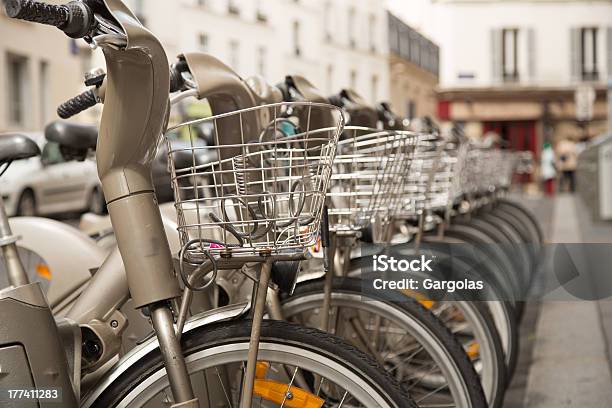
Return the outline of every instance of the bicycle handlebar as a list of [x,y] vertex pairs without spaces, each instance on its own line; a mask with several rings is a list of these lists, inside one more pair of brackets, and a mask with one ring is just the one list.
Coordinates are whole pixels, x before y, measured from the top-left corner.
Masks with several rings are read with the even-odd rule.
[[[95,89],[91,88],[63,103],[57,108],[57,113],[60,118],[67,119],[96,105],[100,101]],[[170,90],[171,93],[185,89],[185,83],[181,75],[181,73],[189,69],[187,65],[183,62],[178,62],[170,67],[170,79],[171,83]]]
[[90,31],[94,22],[94,16],[91,10],[85,3],[78,1],[72,1],[64,5],[54,5],[32,0],[5,0],[5,6],[6,12],[9,17],[57,27],[69,36],[73,38],[81,38],[87,35]]
[[94,106],[98,103],[98,97],[93,89],[90,89],[72,98],[60,105],[57,109],[58,116],[63,119],[67,119],[85,110]]

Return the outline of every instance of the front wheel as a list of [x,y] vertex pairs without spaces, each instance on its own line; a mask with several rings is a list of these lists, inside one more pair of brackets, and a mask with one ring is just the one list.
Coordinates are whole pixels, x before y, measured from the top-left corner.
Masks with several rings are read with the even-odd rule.
[[[364,351],[369,353],[387,369],[389,373],[401,383],[403,388],[409,391],[419,407],[469,407],[478,408],[486,406],[485,396],[477,374],[462,346],[451,332],[430,312],[413,299],[407,296],[401,301],[393,302],[371,293],[364,293],[361,280],[352,278],[335,278],[331,295],[330,324],[331,332],[346,339]],[[293,294],[282,301],[282,311],[286,319],[311,327],[319,327],[324,294],[324,283],[318,280],[299,284]],[[395,293],[395,299],[402,297],[400,293]],[[487,371],[487,376],[491,376],[491,372]]]
[[[380,366],[364,354],[339,338],[323,332],[280,321],[263,321],[258,360],[258,370],[252,407],[287,407],[287,399],[307,399],[321,406],[401,408],[417,408],[413,401]],[[240,320],[202,327],[185,334],[182,341],[184,353],[193,386],[201,408],[239,407],[241,383],[248,352],[251,327],[250,321]],[[156,349],[142,358],[139,362],[120,375],[98,396],[89,398],[82,407],[166,407],[172,404],[171,394],[160,352]]]

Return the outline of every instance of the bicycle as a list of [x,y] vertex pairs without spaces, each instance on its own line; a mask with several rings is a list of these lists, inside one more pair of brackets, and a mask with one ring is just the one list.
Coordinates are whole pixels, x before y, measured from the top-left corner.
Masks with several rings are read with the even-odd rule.
[[[251,406],[253,392],[261,399],[284,405],[290,399],[298,397],[324,404],[322,397],[341,404],[350,398],[366,406],[412,407],[410,398],[370,358],[330,335],[280,322],[262,322],[264,304],[273,260],[301,258],[300,249],[309,242],[318,227],[322,205],[320,198],[329,177],[329,164],[342,123],[320,140],[313,157],[299,144],[289,149],[303,160],[309,157],[320,172],[311,177],[320,189],[309,193],[302,191],[300,197],[311,200],[302,220],[295,214],[289,216],[293,224],[299,219],[308,232],[286,233],[283,246],[265,241],[248,240],[250,247],[225,244],[223,248],[208,247],[201,251],[187,245],[185,251],[192,256],[201,255],[202,265],[192,273],[211,272],[224,265],[235,268],[243,262],[263,262],[252,310],[252,323],[235,319],[249,310],[249,305],[235,306],[192,320],[189,332],[176,331],[171,300],[180,297],[182,292],[172,266],[172,260],[150,181],[150,161],[157,146],[157,138],[164,128],[168,104],[170,73],[164,51],[157,41],[120,0],[74,2],[59,6],[29,1],[6,1],[8,16],[56,26],[74,38],[83,38],[104,50],[107,63],[106,85],[92,95],[105,100],[96,155],[99,172],[120,251],[113,252],[99,269],[82,297],[104,284],[109,289],[82,301],[81,306],[90,302],[89,316],[106,313],[106,318],[95,322],[89,318],[84,324],[63,320],[60,326],[63,335],[75,345],[70,364],[65,363],[66,353],[59,345],[59,336],[49,309],[36,284],[28,284],[24,274],[16,267],[11,268],[11,288],[3,291],[3,321],[15,322],[18,315],[26,317],[25,311],[9,307],[14,297],[39,305],[37,312],[46,323],[33,326],[35,319],[27,318],[20,322],[22,329],[10,325],[3,334],[2,344],[16,336],[26,345],[30,369],[22,365],[21,373],[34,376],[36,387],[57,386],[63,388],[63,406],[107,406],[129,400],[132,406],[141,406],[150,396],[147,392],[159,391],[161,400],[177,407],[198,406],[199,395],[189,376],[197,368],[215,368],[238,380],[231,389],[221,380],[214,391],[227,396],[231,405]],[[128,296],[121,291],[126,281],[134,304],[149,313],[155,336],[110,370],[99,386],[90,389],[80,405],[80,370],[91,373],[106,363],[101,357],[109,357],[109,349],[126,323],[116,309]],[[251,154],[263,156],[267,150],[253,151],[259,145],[244,143],[241,156],[235,146],[219,144],[229,149],[228,157],[216,159],[218,164]],[[57,361],[57,376],[43,376],[38,362]],[[223,211],[210,226],[227,232],[231,227],[223,218],[227,214]],[[122,257],[125,265],[125,276],[109,276],[113,263],[121,262]],[[36,342],[21,339],[25,329],[38,331]],[[90,104],[89,94],[74,100],[74,106]],[[217,257],[221,252],[243,254],[233,259]],[[267,145],[287,145],[288,140],[270,140]],[[313,394],[315,377],[319,382],[318,395]],[[244,167],[235,175],[248,175],[249,168]],[[262,221],[248,220],[242,226],[258,224]],[[266,195],[255,203],[267,206]],[[284,160],[270,153],[268,160]],[[186,285],[191,280],[181,273]],[[265,232],[277,232],[271,225]],[[247,116],[254,111],[235,113]],[[184,349],[177,339],[183,337]],[[134,378],[141,385],[135,389]],[[19,158],[11,154],[6,160]],[[295,191],[284,191],[286,197]],[[15,243],[5,243],[8,249]],[[41,406],[50,405],[39,400]]]

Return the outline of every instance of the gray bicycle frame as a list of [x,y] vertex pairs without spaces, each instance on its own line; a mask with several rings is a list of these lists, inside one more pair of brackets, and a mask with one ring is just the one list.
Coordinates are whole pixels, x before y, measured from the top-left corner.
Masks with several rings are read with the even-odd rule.
[[[98,378],[100,374],[94,371],[103,368],[105,363],[118,352],[121,344],[120,336],[125,326],[125,318],[118,311],[131,295],[136,306],[144,304],[132,292],[129,266],[122,263],[121,250],[120,231],[115,230],[120,248],[115,248],[100,267],[67,314],[68,318],[93,331],[101,341],[104,354],[99,360],[96,366],[91,367],[93,378]],[[187,61],[196,85],[198,99],[206,97],[216,113],[221,113],[265,103],[276,102],[281,99],[281,94],[273,89],[268,89],[268,98],[264,100],[253,94],[244,81],[228,67],[212,56],[199,53],[192,53],[179,56]],[[117,213],[112,200],[107,198],[113,226],[127,217],[124,212]],[[244,313],[246,307],[242,304],[224,314],[223,319],[238,317]],[[269,259],[260,273],[261,287],[266,288],[270,272]],[[223,134],[226,139],[240,138],[240,134],[235,134],[236,127],[227,126]],[[262,316],[265,299],[255,304],[253,320]],[[139,279],[149,279],[149,271],[145,268],[138,268],[136,273]],[[260,126],[256,116],[245,115],[250,126],[255,128]],[[108,105],[109,92],[113,88],[108,84],[105,96],[105,104]],[[184,322],[185,317],[182,313],[179,317],[179,330]],[[245,380],[245,389],[252,389],[252,384]],[[111,179],[111,188],[116,187],[117,182]],[[254,361],[256,354],[251,353],[248,358]],[[156,234],[166,237],[163,231]],[[257,350],[256,343],[250,350]],[[146,210],[152,212],[150,205]],[[243,401],[250,400],[247,395]],[[101,137],[105,136],[101,129]],[[90,379],[88,383],[94,382]]]

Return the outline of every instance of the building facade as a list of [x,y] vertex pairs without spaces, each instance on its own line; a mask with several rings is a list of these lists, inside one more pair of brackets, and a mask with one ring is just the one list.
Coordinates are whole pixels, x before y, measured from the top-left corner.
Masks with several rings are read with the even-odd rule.
[[74,42],[58,30],[49,27],[8,18],[1,6],[0,15],[0,92],[0,132],[18,131],[33,131],[42,129],[47,122],[56,118],[55,110],[58,105],[76,94],[82,86],[83,76],[81,52]]
[[437,102],[436,88],[438,84],[439,66],[439,47],[393,14],[388,13],[389,58],[390,74],[390,102],[396,113],[409,119],[427,116],[432,117],[436,116]]
[[389,94],[387,61],[388,51],[386,14],[384,3],[376,0],[184,0],[173,2],[170,13],[168,2],[161,0],[129,0],[130,4],[151,31],[158,35],[171,59],[178,53],[188,51],[203,51],[216,56],[243,76],[260,75],[271,83],[277,83],[289,74],[303,75],[325,92],[331,94],[348,87],[354,88],[368,100],[373,102],[387,99]]
[[[538,154],[543,141],[553,142],[566,138],[578,139],[599,134],[606,130],[606,85],[612,73],[612,0],[579,1],[569,0],[494,1],[490,0],[418,0],[423,9],[414,16],[407,12],[403,17],[432,37],[441,46],[441,64],[439,100],[439,115],[441,119],[463,123],[468,133],[476,137],[490,131],[496,132],[517,149],[531,150]],[[591,115],[581,118],[577,113],[575,98],[576,88],[587,88],[587,93],[593,101]]]
[[[283,80],[286,74],[302,74],[330,96],[344,88],[353,88],[370,102],[388,101],[390,94],[388,25],[385,4],[377,0],[180,0],[169,2],[162,0],[125,0],[128,5],[148,28],[159,37],[172,63],[180,52],[201,51],[214,55],[232,67],[242,76],[260,75],[273,84]],[[7,18],[2,12],[0,18],[0,78],[6,90],[0,98],[0,131],[15,130],[40,130],[49,121],[56,119],[55,110],[58,104],[84,90],[83,74],[90,69],[105,66],[101,50],[92,50],[82,41],[74,41],[53,28]],[[95,122],[101,110],[97,107],[78,115],[75,120]]]

